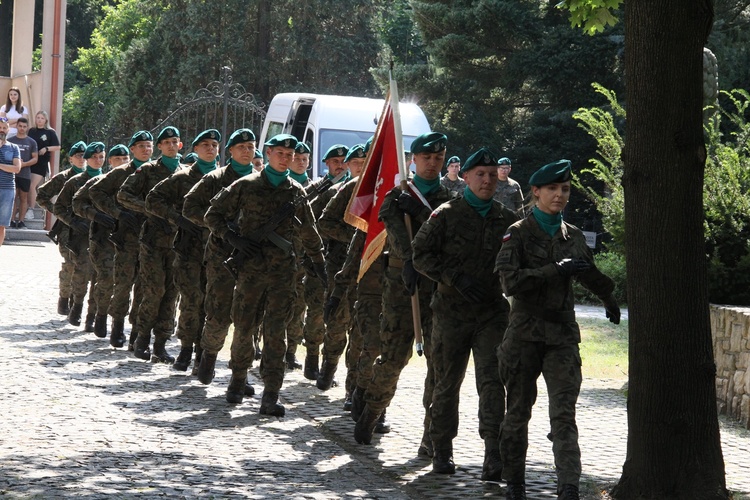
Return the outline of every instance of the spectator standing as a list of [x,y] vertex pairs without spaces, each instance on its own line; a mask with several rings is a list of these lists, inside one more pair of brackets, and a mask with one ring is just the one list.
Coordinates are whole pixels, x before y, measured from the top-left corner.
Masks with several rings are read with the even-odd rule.
[[10,128],[6,117],[0,117],[0,247],[4,241],[6,231],[6,227],[10,226],[12,212],[15,195],[15,173],[19,172],[21,168],[20,152],[17,146],[7,142],[7,135]]
[[11,138],[17,134],[17,130],[16,126],[18,118],[25,117],[28,121],[29,117],[28,109],[23,106],[20,90],[18,87],[11,87],[8,92],[5,105],[0,106],[0,117],[7,118],[9,126],[9,131],[6,138]]
[[14,203],[13,215],[18,217],[16,221],[11,221],[11,226],[20,229],[25,229],[27,225],[23,222],[28,206],[28,194],[30,190],[31,176],[30,168],[38,162],[37,143],[27,135],[29,124],[27,118],[21,117],[17,121],[17,135],[8,139],[8,142],[12,143],[18,146],[20,151],[22,166],[21,170],[15,177],[16,188],[15,205]]
[[28,210],[25,217],[26,220],[33,220],[34,217],[33,210],[36,204],[37,188],[50,173],[51,152],[60,151],[60,144],[59,139],[55,130],[49,127],[49,118],[46,111],[38,111],[35,116],[35,127],[30,128],[28,132],[28,136],[36,141],[38,153],[38,160],[36,164],[31,166],[30,170],[31,176],[31,182],[28,197]]

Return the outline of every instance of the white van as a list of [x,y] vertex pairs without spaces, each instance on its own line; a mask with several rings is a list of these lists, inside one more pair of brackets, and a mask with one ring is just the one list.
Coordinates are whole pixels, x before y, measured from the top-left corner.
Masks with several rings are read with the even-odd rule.
[[[349,147],[359,143],[365,143],[374,133],[384,105],[384,99],[298,93],[282,93],[275,96],[269,106],[258,143],[260,147],[269,138],[282,133],[290,134],[305,142],[311,149],[310,169],[308,174],[312,180],[327,174],[327,167],[320,159],[330,147],[336,144],[342,144]],[[408,150],[415,137],[431,131],[424,113],[415,103],[400,103],[401,124],[404,141],[404,149]]]

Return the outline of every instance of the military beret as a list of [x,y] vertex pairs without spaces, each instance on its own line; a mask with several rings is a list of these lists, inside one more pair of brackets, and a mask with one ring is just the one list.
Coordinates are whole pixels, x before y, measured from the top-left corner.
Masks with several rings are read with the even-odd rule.
[[153,141],[153,135],[148,131],[142,130],[137,132],[131,137],[128,147],[132,147],[135,143],[143,141]]
[[305,143],[300,141],[295,148],[295,153],[300,154],[309,154],[311,151],[309,147]]
[[84,154],[84,158],[87,159],[94,155],[94,154],[104,152],[106,147],[104,143],[100,142],[91,142],[86,148]]
[[255,142],[256,140],[255,134],[250,129],[246,128],[242,128],[237,130],[232,133],[227,142],[226,147],[227,149],[237,144],[247,142]]
[[446,164],[447,165],[449,165],[455,163],[460,163],[461,161],[459,157],[457,156],[453,156],[449,158]]
[[79,153],[84,153],[87,147],[86,143],[82,141],[79,141],[74,144],[73,145],[68,152],[68,156],[73,156]]
[[263,156],[259,149],[256,149],[255,151],[254,158],[263,158]]
[[173,126],[169,126],[162,129],[158,135],[156,140],[157,146],[162,140],[175,137],[179,138],[180,134],[179,130]]
[[364,144],[356,144],[349,149],[346,156],[344,160],[345,163],[350,161],[353,159],[360,159],[366,157],[366,153],[364,150]]
[[117,144],[110,149],[108,153],[108,157],[127,156],[129,156],[129,152],[127,148],[122,144]]
[[498,165],[505,166],[511,166],[511,162],[509,158],[505,157],[498,159]]
[[497,167],[497,159],[493,153],[488,149],[483,147],[478,150],[469,157],[463,164],[461,168],[461,172],[466,172],[476,167],[483,166],[488,166]]
[[368,153],[372,145],[374,138],[374,136],[371,136],[366,142],[364,146],[364,152],[367,153]]
[[295,149],[299,141],[295,136],[288,134],[279,134],[274,136],[267,141],[263,146],[270,147],[281,147]]
[[410,147],[412,153],[416,154],[419,153],[436,153],[445,150],[447,145],[447,136],[437,132],[430,132],[432,133],[423,134],[415,138]]
[[562,159],[544,166],[539,169],[533,174],[529,180],[530,185],[539,187],[548,184],[565,182],[571,180],[571,164],[570,160]]
[[221,135],[219,131],[215,129],[209,129],[202,132],[196,136],[192,143],[192,147],[194,147],[203,141],[208,140],[212,140],[221,141]]
[[332,158],[341,157],[345,157],[348,152],[348,148],[341,144],[337,144],[330,147],[322,158],[322,162]]
[[195,152],[191,152],[186,155],[183,160],[183,163],[187,164],[191,164],[196,162],[198,160],[198,156]]

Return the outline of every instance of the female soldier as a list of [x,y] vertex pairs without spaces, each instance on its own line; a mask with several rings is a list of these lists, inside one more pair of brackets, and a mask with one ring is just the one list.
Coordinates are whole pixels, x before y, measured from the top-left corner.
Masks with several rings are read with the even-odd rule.
[[503,465],[503,478],[508,482],[507,499],[525,499],[525,461],[528,444],[528,424],[537,393],[536,380],[542,373],[548,389],[551,432],[558,482],[558,499],[577,499],[581,465],[575,409],[581,383],[580,332],[575,320],[572,282],[574,278],[603,300],[608,318],[615,324],[619,323],[620,311],[612,294],[614,283],[595,267],[592,255],[580,230],[562,220],[562,212],[570,197],[571,163],[567,160],[560,160],[540,168],[530,179],[534,207],[531,216],[512,225],[503,238],[504,244],[497,258],[496,267],[506,296],[513,296],[508,328],[499,351],[501,377],[507,391],[507,414],[501,426],[500,446]]

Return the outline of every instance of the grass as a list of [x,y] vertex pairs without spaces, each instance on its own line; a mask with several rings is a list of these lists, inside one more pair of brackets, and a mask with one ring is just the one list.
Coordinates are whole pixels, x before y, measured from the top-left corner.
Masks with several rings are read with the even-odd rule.
[[624,320],[618,325],[614,325],[606,320],[584,318],[578,320],[581,333],[580,351],[582,360],[582,370],[584,378],[595,379],[628,379],[628,321]]

